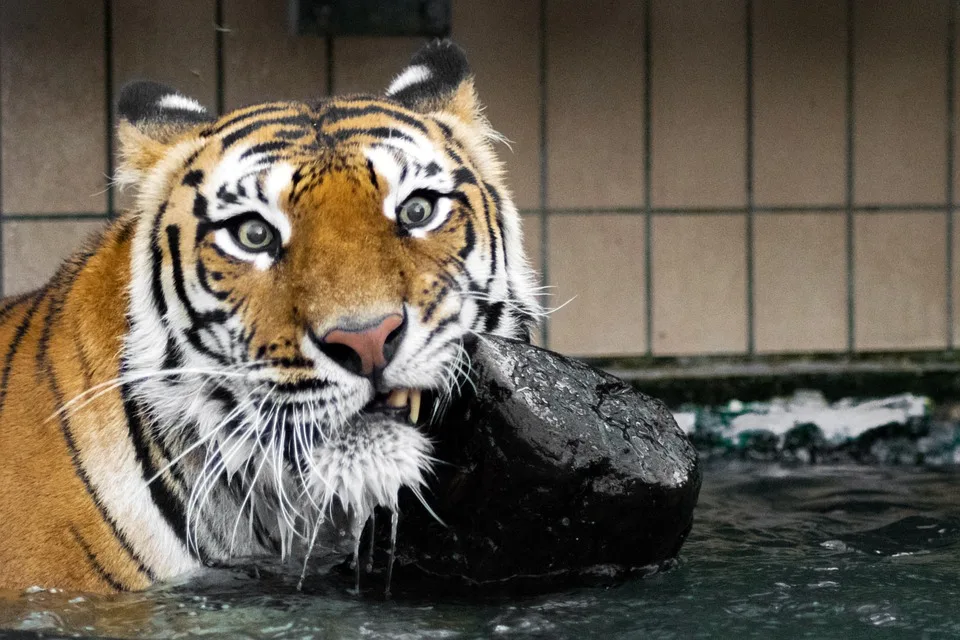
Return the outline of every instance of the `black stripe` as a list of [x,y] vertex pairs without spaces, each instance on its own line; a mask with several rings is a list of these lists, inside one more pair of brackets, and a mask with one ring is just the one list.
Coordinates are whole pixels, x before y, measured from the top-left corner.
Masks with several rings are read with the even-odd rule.
[[85,553],[88,562],[98,577],[116,591],[127,591],[128,589],[120,580],[111,575],[99,561],[96,555],[86,541],[81,535],[74,525],[70,525],[70,531],[75,540]]
[[488,185],[484,182],[480,190],[484,216],[487,227],[488,237],[490,248],[489,268],[490,272],[487,279],[485,289],[489,289],[494,278],[497,272],[499,234],[493,224],[490,210],[491,206],[490,200],[487,189]]
[[400,139],[410,143],[415,144],[414,139],[410,136],[395,128],[391,127],[373,127],[371,128],[345,128],[333,131],[329,135],[334,139],[338,141],[346,141],[353,137],[366,136],[382,139]]
[[487,333],[492,332],[498,325],[503,314],[504,306],[504,302],[500,301],[490,305],[486,309],[486,314],[484,330]]
[[84,386],[89,387],[93,385],[93,369],[84,351],[83,346],[75,326],[74,326],[70,336],[72,344],[77,355],[77,359],[84,379]]
[[[150,438],[141,419],[141,413],[135,401],[129,384],[122,384],[120,391],[128,428],[133,443],[137,461],[140,465],[143,479],[147,482],[152,499],[163,517],[190,554],[192,546],[188,544],[185,507],[168,487],[165,476],[159,474],[160,470],[156,467],[150,454]],[[201,560],[205,560],[206,554],[205,549],[199,549]],[[121,367],[121,375],[126,371],[126,367]],[[158,479],[149,482],[154,476]]]
[[0,307],[0,323],[7,319],[7,317],[11,315],[13,311],[20,307],[21,304],[29,299],[33,296],[38,294],[38,292],[27,292],[16,296],[5,299]]
[[53,320],[59,317],[63,307],[64,292],[60,290],[50,296],[50,300],[43,318],[41,334],[37,342],[35,358],[35,377],[39,384],[53,377],[53,372],[47,361],[47,352],[52,333]]
[[208,220],[208,202],[205,196],[198,191],[195,195],[194,201],[192,209],[194,217],[199,220],[204,221]]
[[35,358],[36,372],[36,377],[39,383],[45,382],[41,374],[49,377],[53,375],[51,368],[46,363],[47,351],[52,334],[52,327],[55,319],[59,318],[65,301],[72,291],[77,276],[93,255],[93,251],[87,250],[74,256],[60,268],[51,280],[48,286],[50,293],[50,301],[43,322],[41,334],[38,340]]
[[283,140],[297,140],[308,136],[314,130],[306,128],[294,128],[292,129],[280,129],[272,133],[271,137]]
[[181,260],[179,226],[171,224],[166,227],[168,246],[171,256],[174,288],[177,296],[190,319],[192,327],[185,333],[185,337],[195,349],[213,359],[220,364],[225,365],[229,363],[226,357],[211,350],[200,340],[199,331],[211,323],[221,323],[227,320],[228,314],[222,310],[200,313],[193,306],[186,291],[185,279]]
[[450,156],[454,163],[459,165],[463,165],[464,163],[463,159],[458,152],[448,145],[445,148],[446,153]]
[[152,260],[151,271],[151,289],[154,305],[161,320],[165,325],[166,319],[166,315],[168,310],[163,291],[162,284],[162,250],[160,244],[159,231],[163,215],[167,206],[167,201],[160,205],[152,228],[150,240],[150,248]]
[[182,185],[197,188],[204,178],[204,171],[197,169],[189,171],[185,174],[182,180]]
[[219,300],[226,300],[230,295],[228,291],[220,291],[213,289],[209,281],[206,268],[204,264],[201,260],[198,260],[196,268],[199,282],[202,288],[207,292]]
[[309,379],[292,382],[274,382],[272,386],[275,391],[286,393],[293,393],[305,391],[316,391],[328,388],[332,385],[329,380]]
[[289,148],[290,144],[283,140],[272,140],[257,144],[249,148],[241,154],[241,159],[245,159],[251,156]]
[[281,126],[292,125],[309,126],[310,122],[304,115],[299,114],[294,116],[288,116],[259,120],[244,126],[224,136],[221,140],[222,148],[226,150],[235,143],[245,137],[262,128],[275,125]]
[[473,249],[476,239],[476,234],[474,228],[473,221],[468,216],[464,216],[464,235],[465,233],[464,245],[458,251],[458,255],[464,262],[466,260]]
[[429,131],[425,124],[410,115],[389,107],[377,104],[371,104],[364,106],[353,106],[349,107],[339,106],[331,106],[324,110],[322,114],[323,119],[343,120],[371,115],[384,115],[390,117],[418,130],[424,134],[429,136]]
[[132,237],[138,222],[137,218],[132,216],[126,219],[122,219],[119,223],[119,227],[114,239],[117,245],[127,242]]
[[166,231],[168,246],[171,256],[171,261],[173,269],[173,276],[174,288],[178,298],[186,311],[193,325],[195,326],[203,323],[203,315],[194,308],[187,294],[184,275],[182,269],[180,248],[179,244],[180,240],[180,231],[177,225],[171,224],[166,227]]
[[451,324],[459,320],[459,314],[453,314],[439,321],[437,325],[432,329],[424,341],[424,345],[426,345],[437,336],[440,332]]
[[[223,184],[218,189],[216,195],[218,201],[227,204],[237,204],[239,200],[238,194],[231,193],[227,189],[227,185]],[[198,238],[202,235],[198,233]]]
[[433,300],[423,308],[423,322],[426,323],[430,322],[434,314],[442,301],[449,291],[449,285],[442,285],[435,295]]
[[379,190],[379,183],[375,168],[371,160],[368,159],[366,163],[370,180],[375,190]]
[[[275,367],[280,368],[308,368],[312,369],[316,366],[315,362],[309,359],[301,357],[293,357],[291,358],[272,358],[268,360],[253,363],[249,363],[247,368],[251,371],[261,370],[267,368]],[[311,339],[320,340],[315,334],[311,334]]]
[[292,106],[285,104],[267,104],[232,117],[209,130],[207,135],[216,135],[223,132],[227,129],[247,120],[269,113],[274,113],[289,110]]
[[[87,473],[81,462],[80,457],[66,413],[58,413],[59,426],[70,456],[75,472],[82,483],[88,495],[103,519],[108,525],[113,536],[135,564],[138,571],[146,576],[151,582],[156,581],[156,576],[150,568],[146,565],[120,530],[116,522],[100,499],[99,495],[93,486]],[[53,373],[48,380],[48,385],[54,397],[56,407],[60,407],[64,404],[63,395],[57,384],[55,372],[51,363],[44,363]]]
[[18,326],[6,354],[3,369],[0,378],[0,415],[4,409],[12,370],[12,364],[22,341],[30,326],[32,320],[41,302],[45,300],[47,291],[46,289],[42,289],[36,293],[36,297]]

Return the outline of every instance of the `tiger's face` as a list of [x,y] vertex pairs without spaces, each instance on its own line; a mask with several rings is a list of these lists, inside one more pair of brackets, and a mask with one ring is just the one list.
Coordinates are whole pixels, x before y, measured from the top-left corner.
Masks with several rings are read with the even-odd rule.
[[212,119],[198,103],[157,84],[141,83],[127,88],[121,100],[122,181],[135,187],[139,219],[134,237],[129,332],[122,350],[130,398],[141,405],[158,439],[161,462],[177,459],[188,476],[196,529],[226,527],[201,516],[207,501],[218,501],[217,510],[248,511],[284,542],[313,535],[335,505],[353,518],[354,530],[377,505],[393,506],[400,486],[418,489],[429,461],[429,443],[417,427],[434,407],[422,406],[424,390],[443,397],[460,384],[468,368],[463,340],[486,333],[526,339],[538,313],[530,271],[522,251],[518,217],[490,146],[494,135],[480,113],[462,51],[445,42],[426,46],[383,95],[255,105]]

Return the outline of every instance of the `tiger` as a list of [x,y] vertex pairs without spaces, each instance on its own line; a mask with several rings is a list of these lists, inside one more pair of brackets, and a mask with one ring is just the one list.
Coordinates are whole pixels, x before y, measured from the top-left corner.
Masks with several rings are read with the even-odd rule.
[[0,301],[0,589],[43,587],[95,593],[134,591],[248,558],[305,559],[312,552],[320,568],[350,555],[376,507],[397,513],[397,493],[405,487],[422,498],[435,459],[424,428],[469,373],[468,344],[488,334],[529,341],[540,317],[535,274],[524,251],[520,216],[510,194],[495,144],[502,140],[484,115],[465,53],[448,39],[425,44],[383,92],[254,104],[216,116],[196,100],[159,83],[138,80],[123,87],[117,100],[117,185],[130,193],[130,205],[63,263],[45,287]]

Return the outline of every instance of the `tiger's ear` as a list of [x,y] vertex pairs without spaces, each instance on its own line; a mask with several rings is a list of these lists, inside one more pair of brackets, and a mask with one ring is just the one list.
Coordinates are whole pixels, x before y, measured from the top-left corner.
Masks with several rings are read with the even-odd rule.
[[214,120],[213,116],[197,101],[161,84],[147,81],[136,81],[123,86],[118,102],[118,138],[120,157],[118,180],[121,184],[135,182],[160,160],[172,145],[204,124]]
[[386,96],[397,101],[409,109],[423,113],[444,112],[453,114],[466,123],[473,125],[485,122],[482,117],[480,104],[475,93],[473,78],[463,50],[450,40],[438,40],[424,46],[413,57],[410,63],[392,82],[386,91]]

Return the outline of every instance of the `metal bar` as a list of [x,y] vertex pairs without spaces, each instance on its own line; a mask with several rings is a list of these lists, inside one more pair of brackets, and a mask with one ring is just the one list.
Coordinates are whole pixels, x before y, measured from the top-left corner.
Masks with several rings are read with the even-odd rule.
[[955,349],[954,326],[955,319],[954,300],[954,262],[955,258],[953,249],[954,233],[954,208],[955,136],[955,128],[954,124],[956,108],[955,101],[955,80],[956,24],[958,1],[954,0],[950,4],[948,16],[947,34],[946,71],[947,75],[946,88],[946,199],[948,207],[946,213],[946,266],[946,343],[949,349]]
[[848,352],[854,352],[856,343],[855,337],[855,269],[854,222],[855,154],[854,150],[855,134],[855,115],[854,110],[855,84],[855,0],[847,0],[846,67],[846,92],[845,101],[846,123],[846,254]]
[[105,75],[105,113],[106,135],[106,173],[107,177],[106,194],[106,210],[109,216],[113,216],[115,212],[115,192],[113,183],[114,175],[114,118],[113,103],[114,99],[113,78],[112,0],[104,0],[103,6],[104,16],[104,53]]
[[334,81],[335,75],[334,52],[334,40],[333,36],[326,36],[326,73],[327,95],[330,96],[334,95]]
[[644,272],[645,332],[646,354],[652,357],[653,351],[653,269],[652,252],[653,248],[652,225],[652,106],[651,102],[652,96],[652,0],[644,0],[644,68],[643,101],[644,153],[643,161],[644,191]]
[[[3,204],[2,182],[3,170],[3,138],[2,134],[3,130],[3,117],[2,108],[0,108],[0,297],[4,297],[4,257],[5,251],[2,220],[5,218]],[[2,93],[3,83],[3,65],[0,63],[0,93]],[[0,28],[0,51],[2,51],[4,44],[2,34],[4,29]],[[1,15],[3,10],[0,10]],[[1,106],[3,101],[0,101]]]
[[[540,164],[540,212],[541,254],[540,265],[542,285],[547,287],[549,280],[549,231],[547,207],[548,200],[547,131],[547,15],[547,0],[540,0],[539,38],[540,42],[539,77],[540,99],[540,144],[539,148]],[[541,336],[544,346],[549,346],[549,328],[550,320],[548,316],[543,321],[541,328]]]
[[222,115],[225,110],[225,80],[224,57],[224,33],[226,28],[224,22],[224,11],[223,0],[215,0],[215,66],[216,100],[216,110],[218,115]]
[[755,283],[754,240],[754,126],[753,120],[754,104],[753,69],[753,0],[745,0],[745,25],[746,39],[745,56],[746,94],[745,99],[746,119],[745,128],[746,148],[745,152],[746,162],[745,184],[747,213],[745,234],[746,264],[746,286],[747,352],[752,356],[755,352]]

